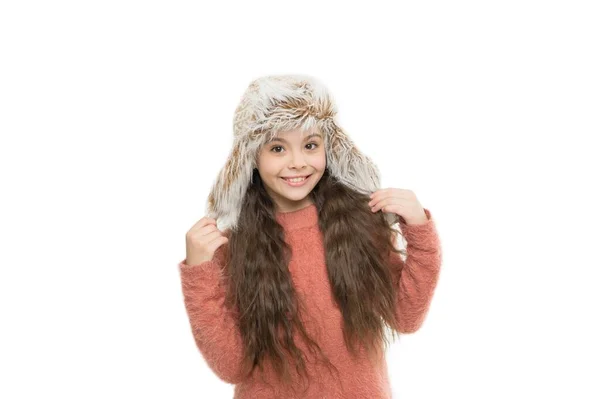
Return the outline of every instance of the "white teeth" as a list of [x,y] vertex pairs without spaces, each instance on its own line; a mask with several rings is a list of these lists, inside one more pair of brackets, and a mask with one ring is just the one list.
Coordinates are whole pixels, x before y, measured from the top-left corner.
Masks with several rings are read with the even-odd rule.
[[306,179],[307,178],[295,178],[293,179],[286,179],[287,181],[294,182],[300,182]]

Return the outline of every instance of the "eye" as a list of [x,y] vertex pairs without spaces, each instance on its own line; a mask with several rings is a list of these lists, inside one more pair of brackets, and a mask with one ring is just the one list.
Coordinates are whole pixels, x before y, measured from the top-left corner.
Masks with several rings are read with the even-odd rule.
[[[273,151],[277,148],[284,148],[281,146],[275,146],[270,149],[271,152],[279,153],[282,151]],[[319,145],[317,143],[313,142],[310,143],[306,146],[313,145],[316,147],[310,148],[311,150],[316,149]]]

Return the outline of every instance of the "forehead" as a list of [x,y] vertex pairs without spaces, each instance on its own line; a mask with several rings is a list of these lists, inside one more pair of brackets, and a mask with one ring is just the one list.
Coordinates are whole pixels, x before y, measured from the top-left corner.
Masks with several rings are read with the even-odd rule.
[[322,132],[315,128],[306,130],[298,129],[285,131],[281,131],[274,134],[270,137],[269,141],[278,141],[285,142],[294,141],[299,139],[306,140],[310,138],[316,138],[318,137],[323,138]]

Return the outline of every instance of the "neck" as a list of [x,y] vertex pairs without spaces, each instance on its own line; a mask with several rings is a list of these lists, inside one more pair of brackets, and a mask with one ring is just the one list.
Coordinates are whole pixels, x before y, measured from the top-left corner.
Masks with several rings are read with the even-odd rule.
[[276,218],[280,225],[286,230],[295,230],[300,228],[318,226],[318,212],[315,203],[311,203],[299,209],[291,211],[276,211]]

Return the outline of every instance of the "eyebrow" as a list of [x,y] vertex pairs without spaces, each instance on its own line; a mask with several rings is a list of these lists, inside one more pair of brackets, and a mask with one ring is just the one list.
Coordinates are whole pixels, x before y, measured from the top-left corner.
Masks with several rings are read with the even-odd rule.
[[[322,139],[322,135],[317,133],[314,133],[309,135],[303,140],[307,140],[311,138],[312,137],[318,137]],[[281,142],[287,143],[286,139],[278,138],[277,137],[272,139],[268,142],[280,141]]]

